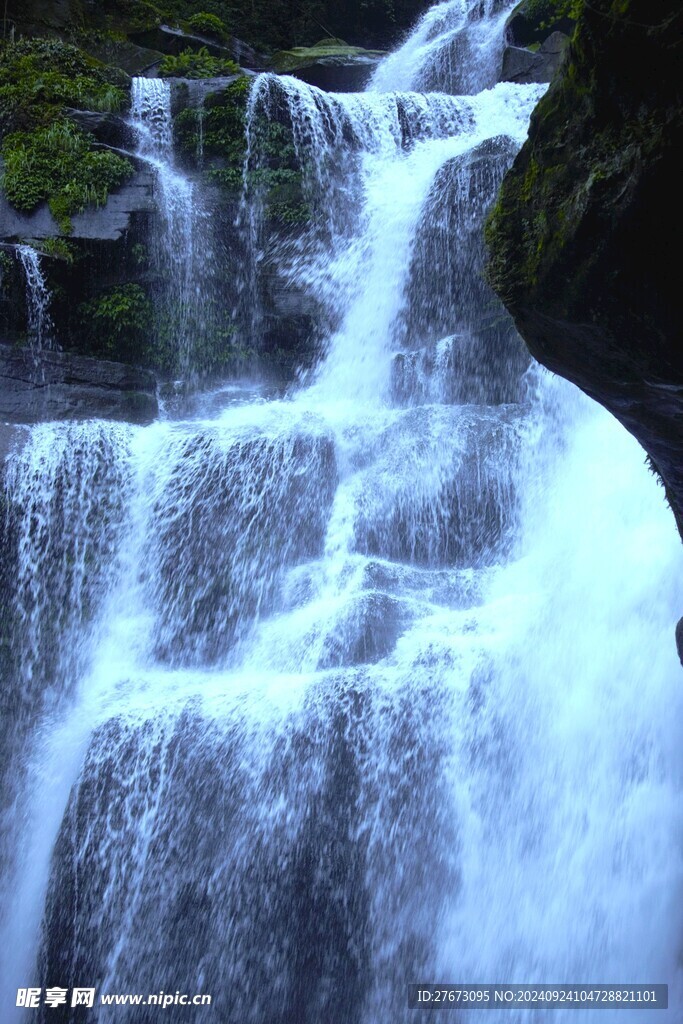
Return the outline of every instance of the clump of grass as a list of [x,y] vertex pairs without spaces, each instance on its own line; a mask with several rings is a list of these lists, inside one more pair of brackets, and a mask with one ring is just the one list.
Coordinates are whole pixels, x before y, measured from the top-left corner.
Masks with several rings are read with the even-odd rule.
[[241,70],[238,64],[232,60],[212,56],[204,46],[198,51],[187,49],[177,56],[167,55],[159,64],[159,76],[164,77],[178,77],[190,79],[198,79],[213,78],[240,74]]
[[43,126],[59,118],[64,107],[110,112],[117,112],[125,108],[128,102],[127,79],[125,74],[100,63],[76,47],[57,40],[35,39],[0,44],[0,130],[3,134]]
[[92,137],[79,129],[65,115],[65,107],[117,113],[129,103],[126,75],[99,62],[76,47],[57,40],[33,39],[0,45],[0,132],[3,136],[2,155],[5,166],[1,184],[8,201],[20,211],[29,212],[46,200],[62,232],[71,232],[71,216],[90,204],[104,205],[111,189],[121,184],[132,172],[132,164],[117,154],[94,149]]
[[75,213],[82,212],[89,203],[100,206],[106,202],[110,191],[123,183],[134,170],[129,161],[113,152],[91,150],[92,139],[65,117],[33,132],[15,132],[6,137],[2,145],[2,155],[5,165],[2,187],[10,203],[19,210],[29,212],[46,200],[62,232],[68,234],[72,229],[70,217]]

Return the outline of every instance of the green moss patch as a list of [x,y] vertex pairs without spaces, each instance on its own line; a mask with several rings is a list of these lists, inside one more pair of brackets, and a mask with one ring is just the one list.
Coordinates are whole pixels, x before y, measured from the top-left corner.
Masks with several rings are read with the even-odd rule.
[[213,14],[202,11],[190,17],[186,23],[188,30],[215,40],[219,42],[224,43],[228,41],[230,37],[230,32],[222,19]]

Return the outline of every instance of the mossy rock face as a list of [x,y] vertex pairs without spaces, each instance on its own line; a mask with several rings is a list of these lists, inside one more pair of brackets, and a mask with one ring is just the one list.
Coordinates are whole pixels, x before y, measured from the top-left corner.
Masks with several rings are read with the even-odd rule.
[[[200,133],[202,142],[201,167],[206,183],[219,187],[226,201],[238,202],[244,186],[244,164],[246,153],[245,120],[251,81],[243,75],[228,86],[206,95],[202,108],[186,107],[174,119],[174,135],[176,147],[190,165],[196,167]],[[259,143],[266,158],[264,165],[251,171],[247,178],[247,186],[258,191],[264,204],[267,215],[276,226],[283,228],[304,224],[311,214],[303,192],[303,181],[290,130],[275,120],[258,125]]]
[[107,66],[80,49],[56,39],[34,39],[0,44],[0,128],[4,168],[1,181],[2,190],[15,210],[30,213],[45,201],[63,232],[70,233],[72,215],[81,212],[89,205],[103,206],[111,192],[133,174],[132,163],[115,152],[95,148],[95,138],[64,115],[68,109],[106,115],[124,112],[129,104],[129,78],[123,71]]
[[19,211],[32,212],[45,200],[62,233],[68,234],[72,231],[71,216],[84,210],[90,204],[101,206],[106,203],[110,191],[121,185],[133,172],[132,163],[111,151],[96,151],[91,148],[91,139],[69,120],[61,119],[46,127],[34,131],[13,133],[3,140],[2,153],[5,168],[2,179],[2,187],[9,202]]
[[152,48],[141,46],[127,40],[109,38],[103,34],[94,34],[83,37],[82,46],[96,58],[108,65],[121,69],[132,77],[140,75],[161,61],[165,54]]
[[505,179],[486,231],[490,252],[489,279],[512,314],[533,355],[552,370],[569,378],[612,411],[643,444],[666,484],[679,524],[683,529],[683,349],[680,345],[680,288],[674,255],[680,243],[680,154],[683,143],[683,108],[679,70],[683,33],[683,12],[677,0],[662,0],[655,10],[647,0],[593,0],[582,12],[564,69],[533,113],[528,140]]
[[538,48],[553,32],[572,33],[581,9],[582,0],[523,0],[514,9],[506,23],[506,38],[511,45],[519,47]]
[[220,43],[228,43],[230,39],[230,33],[228,28],[224,21],[215,15],[205,12],[199,12],[190,17],[186,23],[187,31],[216,41]]

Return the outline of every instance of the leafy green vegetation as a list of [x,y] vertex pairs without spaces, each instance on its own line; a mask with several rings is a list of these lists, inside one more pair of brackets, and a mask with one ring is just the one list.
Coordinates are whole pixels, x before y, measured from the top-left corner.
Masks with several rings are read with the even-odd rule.
[[135,243],[132,247],[131,253],[133,260],[137,266],[144,266],[148,260],[148,251],[146,246],[141,243]]
[[514,11],[519,13],[539,31],[546,32],[565,19],[576,21],[580,15],[584,0],[525,0]]
[[292,133],[283,125],[276,122],[267,122],[259,126],[259,146],[261,158],[261,166],[249,174],[248,187],[260,194],[268,216],[273,220],[285,225],[303,224],[310,219],[310,208],[304,194],[302,172],[293,142]]
[[[175,119],[174,128],[176,145],[188,155],[194,156],[198,149],[198,135],[201,121],[204,157],[216,163],[207,173],[208,179],[235,196],[242,191],[245,153],[245,120],[250,81],[245,76],[219,92],[211,94],[206,98],[204,109],[186,108]],[[291,135],[284,126],[274,121],[259,126],[259,147],[264,166],[250,172],[247,184],[261,195],[269,217],[286,225],[303,223],[310,217],[310,211],[302,190],[302,177]]]
[[91,149],[91,138],[65,117],[45,127],[29,132],[15,132],[5,138],[2,145],[2,155],[5,165],[2,187],[10,203],[20,210],[29,212],[46,200],[63,233],[71,232],[70,215],[83,211],[88,204],[104,205],[110,190],[122,184],[134,169],[129,161],[110,151],[98,151]]
[[241,70],[238,64],[230,59],[218,58],[210,55],[206,47],[202,47],[197,51],[187,49],[177,56],[167,55],[160,63],[158,69],[160,77],[180,77],[190,79],[203,79],[240,74]]
[[174,127],[175,141],[180,150],[190,155],[197,153],[201,118],[204,156],[219,158],[223,163],[227,175],[225,182],[231,179],[231,187],[241,188],[242,168],[245,151],[245,116],[251,81],[244,76],[219,92],[209,94],[206,98],[203,110],[187,107],[175,118]]
[[0,45],[0,130],[3,134],[47,125],[61,115],[62,108],[66,106],[97,111],[120,111],[128,104],[128,97],[126,75],[98,62],[76,47],[56,40],[34,39]]
[[[92,355],[152,368],[163,373],[175,374],[182,370],[178,345],[178,334],[183,318],[183,310],[179,303],[151,294],[139,283],[129,281],[106,289],[80,303],[76,313],[73,336],[77,337],[79,349]],[[250,354],[239,344],[233,325],[225,320],[224,311],[209,300],[206,310],[206,329],[193,338],[193,363],[205,372],[231,371],[244,364]]]
[[539,20],[542,25],[548,26],[562,18],[568,17],[574,20],[578,19],[584,0],[527,0],[524,9],[525,16]]
[[223,43],[227,42],[230,37],[230,33],[223,21],[215,15],[205,12],[200,12],[188,18],[187,26],[190,31],[215,39]]
[[[347,39],[354,45],[384,45],[414,22],[425,9],[425,0],[346,0],[343,4],[336,0],[254,0],[248,3],[236,4],[223,0],[99,0],[95,14],[86,13],[89,20],[99,22],[101,26],[131,34],[147,32],[164,23],[185,28],[224,42],[231,33],[266,53],[298,46],[311,46],[323,33]],[[225,35],[198,26],[211,24],[217,30],[216,21],[221,22]]]
[[76,253],[73,245],[63,238],[46,238],[37,243],[35,247],[47,255],[63,261],[68,264],[73,264],[76,257]]
[[83,305],[79,309],[82,322],[91,340],[92,351],[118,360],[142,362],[140,355],[147,343],[153,320],[153,309],[151,301],[142,287],[134,283],[128,283],[109,289]]
[[46,200],[62,231],[67,233],[71,230],[70,217],[91,203],[103,205],[111,189],[121,184],[132,171],[132,164],[117,154],[92,149],[92,139],[64,116],[64,107],[103,111],[120,111],[128,104],[127,79],[123,73],[102,64],[74,46],[53,39],[35,39],[3,44],[0,48],[0,131],[3,135],[2,154],[5,166],[1,185],[10,203],[21,211],[29,212]]

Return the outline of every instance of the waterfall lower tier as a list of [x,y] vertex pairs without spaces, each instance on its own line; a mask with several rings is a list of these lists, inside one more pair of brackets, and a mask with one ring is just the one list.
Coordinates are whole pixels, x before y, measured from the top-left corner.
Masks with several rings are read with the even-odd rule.
[[[634,441],[588,399],[533,366],[483,279],[482,224],[502,176],[524,138],[539,88],[505,85],[462,96],[380,91],[382,76],[408,90],[455,61],[456,81],[489,84],[489,58],[500,42],[505,4],[450,0],[432,9],[363,95],[331,96],[287,78],[258,77],[249,100],[241,221],[246,249],[243,300],[256,302],[265,263],[318,309],[319,363],[284,397],[228,385],[194,417],[126,428],[100,423],[36,427],[10,459],[3,502],[7,539],[2,560],[6,723],[0,736],[5,786],[0,998],[13,1007],[19,985],[94,988],[96,1024],[153,1024],[157,1006],[102,1003],[109,994],[210,994],[212,1005],[183,1007],[182,1020],[220,1024],[405,1024],[427,1016],[406,1008],[409,982],[668,983],[672,1024],[683,1001],[681,958],[681,754],[677,734],[683,699],[672,636],[683,598],[681,550],[674,523]],[[264,215],[259,173],[271,165],[274,124],[300,179],[311,213],[304,230],[272,236]],[[134,107],[142,157],[173,177],[168,85],[137,82]],[[588,1021],[590,1012],[520,1008],[492,1016],[507,1023]],[[82,1011],[41,1005],[35,1020],[79,1024]],[[164,288],[181,290],[172,262],[158,263]],[[184,241],[193,275],[200,253],[193,232]],[[605,1009],[604,1024],[615,1024],[622,1014]]]
[[[93,983],[101,991],[213,992],[215,1020],[262,1022],[277,992],[277,1020],[406,1021],[405,978],[666,978],[678,994],[674,944],[659,922],[679,926],[668,895],[679,881],[677,803],[680,762],[674,727],[681,697],[669,626],[680,596],[680,555],[675,529],[636,446],[608,417],[549,378],[531,379],[528,406],[425,406],[327,412],[312,390],[293,402],[235,405],[217,420],[128,429],[115,440],[126,505],[110,507],[102,481],[93,484],[110,538],[93,534],[89,576],[68,577],[76,606],[86,593],[107,594],[95,622],[76,706],[63,683],[48,710],[51,736],[43,738],[41,774],[63,780],[65,748],[79,754],[70,769],[79,776],[59,826],[69,778],[56,791],[32,776],[24,781],[37,824],[27,837],[34,870],[19,891],[18,916],[42,902],[53,840],[39,976],[70,986]],[[13,491],[20,526],[37,513],[41,430],[16,464]],[[71,451],[75,466],[96,437],[57,427],[47,450]]]

